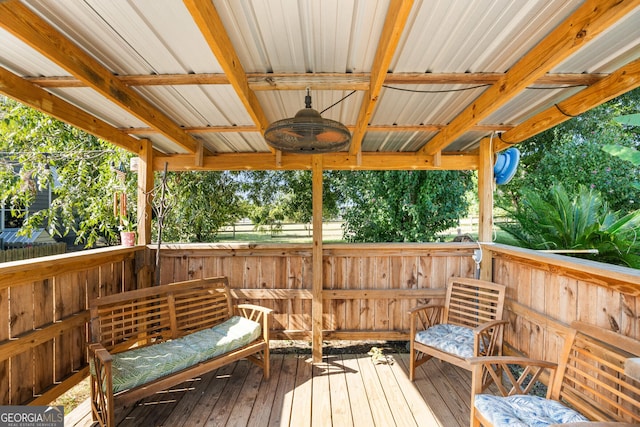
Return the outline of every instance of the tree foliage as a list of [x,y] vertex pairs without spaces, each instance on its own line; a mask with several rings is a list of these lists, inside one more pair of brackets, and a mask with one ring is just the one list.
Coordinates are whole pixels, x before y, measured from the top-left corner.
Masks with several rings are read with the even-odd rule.
[[581,186],[596,190],[613,210],[624,213],[637,210],[640,202],[640,189],[627,184],[638,176],[639,170],[637,166],[606,153],[601,148],[608,144],[636,148],[640,146],[640,128],[623,125],[614,119],[623,114],[640,110],[640,90],[637,89],[518,144],[522,155],[518,172],[510,183],[499,187],[496,199],[497,206],[510,210],[520,203],[520,189],[525,187],[538,192],[546,192],[555,184],[562,183],[568,193],[575,194]]
[[437,234],[458,224],[458,220],[466,215],[469,205],[465,194],[473,188],[472,174],[468,172],[452,171],[359,171],[341,173],[342,189],[344,193],[344,232],[347,239],[353,242],[418,242],[435,240]]
[[510,213],[516,223],[501,223],[500,227],[511,235],[520,246],[536,249],[568,249],[573,250],[596,249],[598,253],[594,255],[575,255],[604,262],[623,265],[640,269],[640,237],[638,233],[640,226],[640,209],[622,216],[611,210],[596,190],[581,187],[575,196],[570,196],[562,185],[558,184],[553,186],[549,192],[542,194],[526,188],[522,190],[522,201],[517,209]]
[[[6,98],[0,98],[0,193],[0,202],[19,216],[21,209],[31,205],[38,189],[52,188],[53,199],[48,209],[32,213],[24,219],[23,227],[26,233],[36,228],[44,227],[53,235],[62,236],[72,233],[76,233],[78,242],[91,246],[101,237],[113,242],[117,241],[118,219],[114,214],[114,192],[127,192],[130,200],[135,200],[136,177],[132,174],[115,173],[123,164],[128,167],[131,154],[80,130]],[[129,205],[135,218],[135,202]]]
[[[163,236],[163,241],[180,242],[210,242],[215,241],[219,229],[224,226],[235,222],[244,217],[245,212],[240,196],[240,185],[235,173],[227,172],[182,172],[178,173],[169,173],[167,177],[167,190],[165,194],[165,205],[170,209],[164,221]],[[155,199],[159,202],[160,193],[156,190]],[[161,177],[157,177],[155,181],[160,181]]]
[[[312,196],[312,176],[311,171],[253,171],[243,173],[241,177],[242,184],[249,206],[247,214],[256,226],[276,231],[284,221],[290,222],[307,223],[311,222],[313,217]],[[328,220],[336,218],[339,214],[340,193],[335,184],[334,174],[324,171],[323,182],[323,218]]]

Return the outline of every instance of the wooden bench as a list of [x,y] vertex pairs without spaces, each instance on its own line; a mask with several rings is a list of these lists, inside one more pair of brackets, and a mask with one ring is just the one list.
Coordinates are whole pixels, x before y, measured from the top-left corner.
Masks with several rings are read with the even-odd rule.
[[182,282],[131,291],[95,299],[90,302],[91,323],[89,351],[91,379],[91,402],[93,418],[104,426],[115,426],[115,407],[128,404],[239,359],[246,358],[262,367],[264,378],[269,378],[269,325],[272,310],[251,304],[233,305],[226,276]]
[[[613,332],[580,322],[573,322],[566,338],[558,364],[550,362],[518,357],[491,357],[471,359],[472,375],[471,426],[481,426],[514,425],[519,418],[523,423],[517,425],[528,425],[524,420],[538,418],[551,425],[566,423],[582,423],[588,421],[601,422],[603,426],[611,422],[622,423],[614,425],[640,424],[640,381],[625,374],[625,361],[640,354],[640,342]],[[545,398],[529,395],[534,384],[544,373],[549,373],[548,389]],[[488,374],[492,377],[499,391],[499,395],[482,394],[482,376]],[[509,365],[518,366],[522,370],[510,370]]]

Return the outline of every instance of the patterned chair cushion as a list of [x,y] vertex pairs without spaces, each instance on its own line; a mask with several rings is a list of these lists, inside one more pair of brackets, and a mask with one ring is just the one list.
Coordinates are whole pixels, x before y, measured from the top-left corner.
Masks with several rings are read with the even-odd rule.
[[517,395],[506,397],[480,394],[475,397],[474,405],[477,411],[492,423],[494,427],[544,427],[554,424],[589,421],[586,417],[554,400],[549,400],[541,397],[528,395]]
[[[457,356],[463,358],[473,357],[474,338],[472,329],[467,327],[447,324],[438,324],[421,331],[416,334],[415,340],[421,343],[440,350]],[[482,342],[481,344],[481,352],[482,350]]]
[[130,389],[176,372],[246,345],[257,339],[261,334],[261,324],[240,316],[235,316],[221,324],[209,329],[202,330],[177,339],[163,342],[146,347],[138,348],[113,355],[112,369],[113,387],[114,393]]

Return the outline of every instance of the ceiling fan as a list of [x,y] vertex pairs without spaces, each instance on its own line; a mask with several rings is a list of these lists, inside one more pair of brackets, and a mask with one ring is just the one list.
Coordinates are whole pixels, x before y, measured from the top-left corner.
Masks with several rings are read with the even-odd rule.
[[351,138],[350,132],[342,123],[332,120],[323,118],[315,109],[311,108],[311,100],[310,91],[307,87],[307,93],[305,97],[305,108],[298,111],[294,117],[277,121],[268,126],[264,135],[267,143],[274,148],[284,152],[306,154],[316,154],[340,151],[349,145]]

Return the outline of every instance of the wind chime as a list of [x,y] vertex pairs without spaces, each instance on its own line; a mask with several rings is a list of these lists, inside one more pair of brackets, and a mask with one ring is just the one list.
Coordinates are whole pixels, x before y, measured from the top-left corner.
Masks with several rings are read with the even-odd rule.
[[[130,227],[134,225],[130,223],[127,214],[127,196],[126,191],[122,191],[115,191],[113,198],[113,211],[114,217],[119,218],[119,227],[121,240],[121,244],[127,246],[135,246],[135,233]],[[115,173],[123,188],[125,188],[125,181],[126,175],[122,164],[120,168],[114,168]]]

